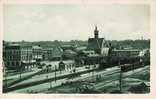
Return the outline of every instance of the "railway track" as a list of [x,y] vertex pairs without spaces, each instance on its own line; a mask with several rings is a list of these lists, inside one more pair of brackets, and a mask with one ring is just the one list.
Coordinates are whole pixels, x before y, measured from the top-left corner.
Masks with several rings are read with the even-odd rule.
[[[113,73],[104,74],[102,72],[101,75],[103,74],[104,75],[104,78],[101,79],[101,81],[94,82],[92,81],[86,81],[89,79],[92,79],[91,75],[90,77],[86,77],[85,79],[88,79],[85,81],[88,82],[94,83],[94,86],[95,90],[100,90],[106,87],[107,85],[107,84],[117,81],[119,81],[119,77],[120,73],[121,72],[117,71]],[[131,71],[125,72],[123,74],[123,77],[122,76],[123,80],[125,78],[131,77],[133,75],[138,74],[138,72],[142,71],[143,72],[147,72],[147,68],[148,69],[150,68],[148,66],[144,68],[139,71],[137,71],[137,70],[132,73],[134,74],[132,74],[128,72],[132,72]],[[83,77],[81,80],[85,82],[83,79],[84,79]],[[128,75],[126,75],[124,75],[125,74],[126,74]],[[129,73],[130,74],[127,74],[128,73]]]
[[[105,74],[101,73],[101,75],[104,75],[104,78],[100,81],[96,81],[96,82],[94,81],[90,81],[92,80],[93,80],[92,77],[92,76],[80,78],[78,80],[78,78],[73,81],[73,84],[71,83],[64,85],[67,86],[65,85],[70,86],[74,84],[74,83],[78,86],[79,86],[83,85],[81,84],[82,82],[95,83],[93,84],[95,89],[95,90],[99,91],[104,88],[108,87],[107,85],[113,82],[119,81],[120,77],[119,79],[120,72],[119,71],[115,71],[117,72]],[[140,72],[145,72],[149,71],[149,66],[145,66],[147,67],[143,67],[143,68],[132,71],[125,72],[124,71],[123,76],[122,78],[124,79],[129,77],[133,77],[133,75],[135,75],[139,73]],[[61,86],[57,86],[59,87],[55,87],[55,88],[44,92],[42,91],[40,92],[47,93],[52,93],[54,92],[55,94],[55,91],[53,91],[58,89],[56,88],[60,89],[59,88],[63,89],[62,88]],[[89,81],[87,80],[89,79],[91,80]],[[128,73],[131,72],[133,73]],[[85,78],[86,80],[84,80]]]
[[[117,67],[113,67],[112,70],[112,71],[110,71],[111,69],[110,70],[108,69],[104,69],[107,70],[108,70],[107,72],[110,72],[106,74],[106,72],[106,71],[102,71],[100,72],[101,71],[96,72],[97,71],[97,69],[93,69],[88,71],[84,71],[78,74],[80,75],[92,72],[95,72],[94,75],[94,76],[88,75],[90,76],[87,77],[83,76],[85,77],[79,77],[81,78],[77,77],[76,76],[75,81],[83,81],[85,79],[90,79],[95,78],[95,76],[100,75],[105,76],[103,77],[106,77],[101,80],[106,80],[110,78],[115,77],[113,80],[116,80],[120,78],[117,78],[119,75],[120,69],[118,67],[120,66],[115,66]],[[50,79],[45,79],[41,81],[40,82],[36,81],[29,83],[24,84],[17,86],[14,87],[9,90],[4,90],[7,92],[23,88],[25,88],[36,85],[45,83],[50,81],[54,81],[56,79],[52,78],[48,78]],[[61,79],[66,78],[71,76],[72,74],[68,75],[65,75],[57,78],[57,79]],[[104,82],[107,83],[109,82]],[[116,77],[115,76],[116,74]],[[98,86],[97,87],[98,89]]]

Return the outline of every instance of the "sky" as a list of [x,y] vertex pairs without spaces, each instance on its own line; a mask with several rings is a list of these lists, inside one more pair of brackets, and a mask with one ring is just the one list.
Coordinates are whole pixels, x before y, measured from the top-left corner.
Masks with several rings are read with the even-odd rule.
[[113,5],[49,5],[45,4],[41,5],[36,5],[32,4],[26,5],[22,4],[24,5],[19,4],[21,5],[5,5],[3,10],[4,14],[4,35],[3,39],[7,41],[19,41],[23,40],[28,41],[48,41],[59,40],[63,41],[76,40],[86,40],[90,37],[94,37],[94,30],[95,26],[97,26],[99,31],[99,37],[103,37],[106,39],[111,40],[140,39],[142,36],[145,40],[150,38],[150,6],[148,5]]

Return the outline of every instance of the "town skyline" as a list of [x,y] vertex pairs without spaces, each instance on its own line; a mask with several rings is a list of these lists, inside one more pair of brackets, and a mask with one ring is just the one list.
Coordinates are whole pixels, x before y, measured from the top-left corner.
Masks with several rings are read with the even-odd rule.
[[56,40],[60,41],[81,40],[86,40],[90,37],[93,37],[93,31],[96,25],[98,27],[99,33],[99,37],[103,38],[103,37],[107,39],[108,40],[123,40],[130,39],[135,40],[140,39],[143,37],[145,39],[149,39],[150,37],[149,22],[150,24],[150,10],[148,5],[104,5],[106,6],[86,5],[5,5],[4,8],[4,32],[3,39],[6,41],[23,41],[21,40],[28,41],[52,41]]

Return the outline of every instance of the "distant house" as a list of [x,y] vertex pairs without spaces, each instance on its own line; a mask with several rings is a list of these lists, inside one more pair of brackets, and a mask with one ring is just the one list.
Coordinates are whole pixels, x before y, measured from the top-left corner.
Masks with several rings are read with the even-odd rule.
[[83,53],[87,56],[93,56],[98,55],[94,52],[96,51],[90,50],[88,51],[82,51],[82,53]]
[[63,50],[59,47],[54,47],[53,50],[52,59],[55,60],[60,60],[62,58]]
[[48,60],[46,61],[51,60],[60,60],[62,56],[63,52],[63,51],[60,47],[54,46],[51,46],[43,48],[43,60]]
[[53,47],[45,47],[47,48],[43,48],[43,60],[51,60],[53,55]]
[[98,35],[99,31],[98,32],[97,27],[95,27],[94,34],[94,38],[90,38],[88,39],[88,43],[87,50],[92,50],[101,55],[107,56],[109,52],[110,48],[110,44],[107,42],[106,41],[104,38],[100,38],[98,37],[99,33]]
[[64,70],[65,68],[65,63],[62,61],[60,61],[59,64],[59,70]]
[[72,50],[76,49],[76,47],[72,45],[63,45],[62,44],[61,49],[63,49],[63,51],[68,50]]
[[75,62],[73,60],[63,61],[62,60],[58,63],[59,67],[59,70],[71,70],[75,68]]
[[85,46],[82,46],[78,47],[74,50],[78,52],[86,50],[88,48]]
[[[81,54],[81,58],[78,58],[82,60],[78,60],[82,63],[85,64],[97,64],[99,60],[100,57],[99,54],[95,53],[95,51],[91,50],[85,50],[87,51],[82,51]],[[82,55],[83,55],[83,56],[82,57]]]
[[114,49],[111,54],[113,56],[126,57],[132,57],[136,56],[134,57],[139,56],[140,50],[136,49],[127,49],[129,50],[125,49],[127,50],[123,49],[125,50],[120,50]]
[[63,53],[62,57],[64,58],[62,59],[74,59],[74,57],[78,54],[74,51],[70,50],[65,50]]

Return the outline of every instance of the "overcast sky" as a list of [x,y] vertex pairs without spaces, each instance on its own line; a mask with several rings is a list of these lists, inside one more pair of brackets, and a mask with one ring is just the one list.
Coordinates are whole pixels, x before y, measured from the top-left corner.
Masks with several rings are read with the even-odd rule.
[[60,40],[87,40],[89,36],[90,37],[94,37],[93,36],[94,27],[96,24],[99,30],[99,36],[111,40],[137,39],[141,38],[142,35],[145,39],[151,38],[149,37],[150,29],[149,23],[150,21],[150,9],[148,5],[5,5],[4,8],[4,40],[10,41],[18,41],[22,40],[31,41],[37,41]]

